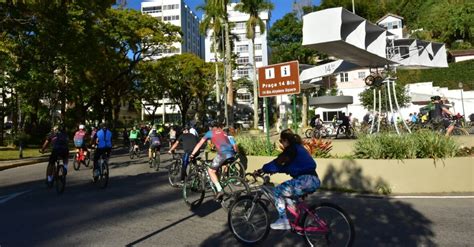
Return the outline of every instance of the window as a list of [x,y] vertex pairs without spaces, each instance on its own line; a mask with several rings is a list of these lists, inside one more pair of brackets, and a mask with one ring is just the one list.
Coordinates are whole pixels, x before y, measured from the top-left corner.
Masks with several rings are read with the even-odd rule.
[[248,53],[249,49],[248,45],[237,45],[236,48],[236,52],[244,53]]
[[332,121],[333,117],[336,116],[336,119],[339,119],[340,116],[342,116],[342,111],[326,111],[328,112],[323,112],[323,121]]
[[262,62],[262,56],[255,56],[255,62]]
[[389,30],[393,29],[392,24],[392,22],[388,22],[390,23],[387,23],[387,30]]
[[244,22],[236,22],[235,25],[235,29],[238,30],[242,30],[246,29],[246,23]]
[[262,49],[262,45],[260,44],[255,44],[255,50],[261,50]]
[[399,28],[398,25],[399,22],[397,21],[395,22],[393,22],[392,25],[392,29],[398,29]]
[[237,60],[237,64],[248,64],[249,62],[249,57],[239,57]]
[[347,72],[345,73],[341,73],[339,74],[340,78],[340,82],[347,82],[348,80],[348,74]]
[[244,41],[247,40],[246,35],[247,34],[235,34],[236,40],[240,41]]
[[364,75],[367,73],[363,72],[358,72],[358,77],[359,79],[363,79],[367,76]]
[[176,15],[172,16],[164,16],[164,21],[166,21],[179,20],[179,15]]
[[237,69],[237,73],[239,77],[248,77],[249,74],[249,70],[246,68],[240,68],[240,67]]
[[160,13],[162,9],[161,6],[155,6],[153,7],[146,7],[142,8],[142,13]]

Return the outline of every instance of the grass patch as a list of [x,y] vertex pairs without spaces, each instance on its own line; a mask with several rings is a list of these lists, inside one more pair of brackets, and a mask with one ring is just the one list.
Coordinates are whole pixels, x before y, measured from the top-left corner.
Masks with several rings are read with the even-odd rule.
[[[0,161],[10,160],[19,159],[19,149],[17,148],[13,148],[1,147],[0,150]],[[38,157],[42,156],[44,154],[39,153],[39,148],[27,148],[23,150],[23,158],[27,158]]]

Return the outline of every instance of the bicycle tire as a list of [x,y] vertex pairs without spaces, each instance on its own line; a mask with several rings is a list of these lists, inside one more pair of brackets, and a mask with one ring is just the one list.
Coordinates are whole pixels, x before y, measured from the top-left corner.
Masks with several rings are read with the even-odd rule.
[[183,185],[183,198],[186,204],[191,208],[195,208],[199,207],[204,199],[206,191],[206,185],[204,181],[203,177],[201,173],[196,171],[191,171],[185,179],[185,181]]
[[90,158],[90,153],[89,151],[85,157],[84,163],[85,167],[89,167],[91,159]]
[[101,163],[100,161],[99,164],[99,169],[100,169],[98,181],[100,183],[98,183],[100,188],[104,189],[108,186],[109,176],[109,169],[108,164],[106,160],[102,159]]
[[224,191],[224,196],[220,202],[222,207],[225,211],[227,211],[237,199],[241,196],[250,194],[250,188],[243,178],[236,176],[232,176],[234,177],[230,177],[226,178],[226,180],[221,182],[223,193]]
[[173,163],[169,165],[168,170],[168,178],[169,182],[172,187],[177,187],[178,185],[178,183],[181,179],[181,173],[182,165],[182,161],[178,159],[176,159]]
[[[55,172],[56,168],[55,170],[55,165],[51,165],[51,168],[50,169],[52,170],[51,173],[48,173],[48,169],[47,167],[46,174],[46,185],[48,189],[52,188],[54,184],[54,178]],[[48,181],[48,176],[49,174],[53,174],[53,179],[52,181]],[[48,165],[49,167],[49,164]]]
[[153,160],[153,166],[155,170],[155,171],[159,171],[160,167],[161,160],[160,153],[158,150],[155,154],[155,156]]
[[234,161],[228,167],[226,176],[229,177],[237,176],[238,177],[245,178],[245,169],[242,163],[238,161]]
[[[310,211],[305,213],[302,217],[301,222],[303,222],[304,232],[303,237],[308,244],[312,246],[352,246],[355,236],[354,226],[350,217],[343,209],[336,205],[331,203],[323,203],[312,206]],[[314,231],[309,231],[308,228],[313,227],[319,228],[324,224],[329,227],[328,232]],[[321,222],[325,223],[321,224]]]
[[313,129],[309,128],[311,129],[307,129],[305,132],[305,137],[308,138],[312,138],[314,130],[313,132]]
[[451,133],[451,135],[469,135],[469,132],[463,128],[459,127],[455,127]]
[[[256,245],[264,241],[268,236],[270,229],[270,217],[267,208],[264,203],[258,200],[253,204],[254,197],[246,195],[238,198],[236,202],[229,208],[228,215],[228,226],[234,237],[241,243],[248,246]],[[246,215],[250,209],[253,209],[248,219]]]
[[133,148],[132,146],[129,152],[129,155],[130,159],[134,160],[132,159],[134,159],[135,151]]
[[56,190],[58,194],[62,194],[64,192],[66,180],[66,176],[65,169],[63,165],[59,165],[56,170],[55,173],[55,179],[53,180],[56,180]]
[[76,154],[73,160],[73,164],[74,170],[78,171],[80,168],[80,161],[77,160],[77,154]]

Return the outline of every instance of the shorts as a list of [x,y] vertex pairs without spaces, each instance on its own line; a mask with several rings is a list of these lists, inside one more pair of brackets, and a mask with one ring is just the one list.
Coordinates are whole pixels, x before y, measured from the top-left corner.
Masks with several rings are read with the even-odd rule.
[[221,167],[225,160],[229,159],[234,157],[234,154],[217,154],[215,158],[213,160],[210,168],[214,170],[218,170]]
[[156,149],[160,150],[161,144],[152,144],[154,143],[150,144],[149,149],[153,149],[152,150]]

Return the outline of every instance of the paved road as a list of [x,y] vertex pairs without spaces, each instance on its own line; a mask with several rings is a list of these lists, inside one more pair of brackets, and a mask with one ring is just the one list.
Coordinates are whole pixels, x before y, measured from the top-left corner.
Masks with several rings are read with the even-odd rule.
[[[115,155],[111,160],[111,179],[108,188],[104,190],[95,187],[91,182],[91,170],[83,168],[79,171],[69,170],[66,192],[58,197],[54,189],[48,190],[44,185],[45,163],[0,171],[0,246],[170,246],[233,246],[238,245],[227,229],[225,212],[212,200],[208,200],[197,211],[190,211],[182,200],[180,190],[169,187],[165,170],[154,172],[144,163],[144,159],[130,161],[128,157]],[[333,194],[321,192],[311,198],[325,197],[341,205],[352,217],[356,226],[356,246],[474,246],[474,199],[382,199]],[[272,231],[265,245],[272,246],[305,246],[300,236],[284,232]],[[170,158],[165,155],[162,160]]]

